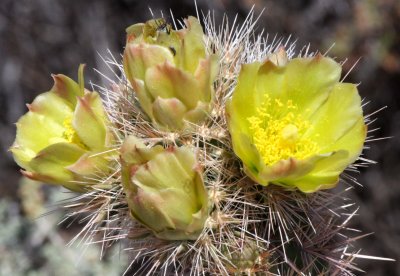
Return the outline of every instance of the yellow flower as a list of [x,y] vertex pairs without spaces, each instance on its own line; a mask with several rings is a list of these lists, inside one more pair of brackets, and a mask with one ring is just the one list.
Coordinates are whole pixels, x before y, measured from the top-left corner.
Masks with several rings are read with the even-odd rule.
[[54,87],[48,92],[43,93],[36,97],[32,104],[28,105],[29,111],[18,120],[16,138],[14,143],[10,149],[18,165],[25,169],[22,173],[31,179],[63,185],[67,188],[76,191],[84,190],[84,185],[73,181],[82,181],[85,176],[93,175],[98,170],[107,168],[107,159],[103,156],[92,157],[92,155],[106,151],[113,137],[107,130],[107,118],[99,94],[95,92],[90,92],[83,87],[83,64],[79,70],[79,84],[63,74],[54,75]]
[[129,208],[133,217],[151,230],[159,239],[174,240],[195,240],[201,233],[208,215],[208,195],[202,179],[202,174],[196,161],[195,154],[188,148],[183,146],[178,148],[173,147],[166,149],[159,145],[151,148],[146,147],[140,140],[133,136],[128,136],[121,147],[122,173],[123,188],[126,194]]
[[360,97],[355,84],[340,82],[341,66],[332,59],[318,55],[314,57],[287,60],[285,52],[282,50],[268,58],[265,62],[259,62],[243,65],[232,98],[227,105],[228,123],[234,151],[243,163],[245,173],[256,182],[265,186],[271,183],[289,188],[297,188],[306,193],[334,187],[344,169],[355,161],[361,153],[366,136],[366,126],[364,122]]
[[162,19],[151,20],[143,24],[135,24],[127,29],[128,36],[126,48],[124,52],[124,71],[136,94],[143,110],[154,124],[163,129],[173,131],[189,128],[191,124],[200,124],[207,118],[214,96],[213,84],[217,69],[216,59],[214,55],[207,55],[203,38],[204,34],[201,25],[195,17],[190,17],[185,21],[187,28],[175,31]]

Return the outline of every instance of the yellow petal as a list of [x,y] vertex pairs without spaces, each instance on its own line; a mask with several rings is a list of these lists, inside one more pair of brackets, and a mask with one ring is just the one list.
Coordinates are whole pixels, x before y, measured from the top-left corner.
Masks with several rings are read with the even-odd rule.
[[197,81],[199,85],[200,94],[199,96],[199,100],[205,102],[211,102],[214,98],[214,92],[213,83],[215,79],[217,72],[217,61],[216,56],[211,56],[206,59],[200,60],[199,65],[196,70],[194,76]]
[[32,103],[28,105],[30,111],[38,114],[43,115],[49,118],[51,118],[60,125],[63,125],[64,121],[68,118],[72,116],[73,110],[69,102],[60,97],[56,94],[52,92],[46,92],[37,96]]
[[151,45],[142,43],[138,44],[128,43],[124,52],[124,67],[125,73],[131,83],[134,78],[144,80],[147,69],[152,67],[158,64],[164,63],[166,61],[173,63],[174,59],[173,54],[166,48],[161,46],[155,45]]
[[292,99],[294,104],[296,105],[303,115],[312,115],[328,97],[330,92],[335,84],[339,81],[341,74],[341,65],[332,59],[318,55],[316,57],[308,58],[295,58],[288,62],[286,68],[284,84],[285,83],[283,99]]
[[198,83],[194,77],[190,74],[175,67],[170,62],[166,62],[149,69],[146,73],[145,81],[147,89],[154,99],[158,97],[165,98],[169,98],[174,97],[178,99],[189,109],[195,108],[202,94]]
[[94,92],[85,94],[82,98],[77,98],[79,99],[75,110],[73,119],[72,124],[77,134],[83,143],[92,150],[100,150],[105,149],[106,135],[105,115],[103,109],[103,107],[100,96],[97,93]]
[[183,125],[183,119],[187,110],[186,106],[182,102],[175,98],[164,99],[160,97],[158,97],[153,104],[153,115],[156,121],[160,126],[165,127],[170,130],[181,129]]
[[60,125],[50,117],[49,117],[31,112],[30,111],[18,120],[17,124],[17,129],[16,140],[14,144],[15,147],[26,148],[33,152],[37,153],[44,148],[51,144],[52,139],[55,138],[62,137],[64,131],[64,127]]
[[82,91],[77,83],[69,77],[62,74],[58,74],[56,75],[52,75],[52,76],[54,80],[54,84],[51,90],[49,91],[51,92],[70,103],[71,109],[76,103],[76,98],[77,96],[81,96],[83,95],[83,91]]
[[182,42],[183,68],[187,71],[193,74],[196,70],[198,66],[200,60],[204,58],[206,54],[203,38],[203,30],[199,21],[197,18],[190,16],[185,22],[188,28],[181,31],[185,33]]
[[248,121],[245,119],[252,116],[255,114],[257,107],[262,104],[259,100],[259,95],[254,90],[255,85],[257,80],[257,73],[261,65],[259,62],[254,62],[254,63],[242,65],[236,88],[235,89],[231,100],[227,102],[227,114],[230,126],[235,124],[235,128],[240,127],[242,131],[246,131],[248,128]]
[[[310,119],[312,126],[305,135],[307,137],[313,138],[313,140],[319,144],[321,148],[321,152],[328,152],[340,149],[335,146],[336,141],[344,135],[363,117],[361,105],[361,99],[357,90],[356,85],[348,83],[339,83],[334,86],[327,100]],[[359,138],[362,142],[365,139]],[[354,139],[358,139],[355,136]]]
[[150,148],[146,147],[142,141],[136,137],[131,135],[126,137],[122,145],[120,150],[121,158],[125,164],[132,165],[139,165],[147,162],[154,158],[158,154],[164,151],[163,146],[157,146]]
[[261,101],[265,100],[264,95],[267,94],[272,99],[281,97],[284,90],[284,83],[285,79],[286,67],[282,67],[275,64],[272,61],[266,60],[260,67],[257,73],[257,79],[254,93],[258,95],[255,101],[263,102]]
[[74,179],[74,174],[65,167],[71,165],[77,161],[85,152],[85,151],[76,145],[67,143],[56,143],[58,144],[53,144],[47,147],[42,150],[30,161],[29,166],[36,173],[50,177],[56,183],[63,184],[68,184],[68,182]]

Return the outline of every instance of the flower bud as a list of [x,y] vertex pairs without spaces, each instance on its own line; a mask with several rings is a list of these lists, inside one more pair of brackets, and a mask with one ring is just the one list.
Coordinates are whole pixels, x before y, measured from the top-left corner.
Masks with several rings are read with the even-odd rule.
[[[236,248],[228,250],[228,248],[222,250],[222,252],[226,258],[226,267],[230,275],[240,275],[249,274],[251,271],[254,275],[258,275],[259,272],[264,272],[270,267],[269,260],[269,252],[264,249],[264,250],[257,245],[256,241],[246,238],[240,241],[240,248]],[[239,246],[236,243],[234,246],[235,247]]]
[[29,111],[18,120],[16,138],[10,149],[17,164],[24,169],[22,173],[30,179],[53,183],[62,185],[71,190],[82,191],[87,187],[78,183],[86,178],[107,167],[107,159],[103,156],[92,157],[92,155],[105,151],[110,143],[113,136],[107,130],[107,118],[99,94],[95,92],[90,92],[83,87],[83,64],[79,70],[79,84],[63,74],[53,75],[54,85],[50,91],[43,93],[36,97],[32,104],[28,105]]
[[162,129],[172,131],[187,129],[192,124],[200,124],[207,118],[214,96],[213,84],[217,70],[217,61],[215,55],[207,55],[203,38],[203,30],[198,20],[190,16],[186,21],[186,28],[176,31],[162,19],[150,20],[144,24],[135,24],[127,29],[127,42],[124,54],[124,71],[136,94],[142,109],[153,123]]
[[122,173],[122,182],[132,216],[152,231],[157,238],[168,240],[195,240],[201,233],[208,215],[208,195],[194,153],[187,147],[174,147],[165,149],[161,146],[147,147],[139,140],[132,136],[128,136],[121,147]]

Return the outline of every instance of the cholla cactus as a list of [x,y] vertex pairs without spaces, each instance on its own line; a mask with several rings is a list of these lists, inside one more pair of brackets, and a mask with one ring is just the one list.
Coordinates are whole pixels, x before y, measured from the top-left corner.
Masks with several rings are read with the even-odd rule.
[[[113,148],[120,154],[115,163],[108,163],[103,176],[91,190],[83,193],[67,207],[73,216],[84,214],[86,225],[76,238],[85,237],[88,243],[102,242],[104,248],[117,241],[126,244],[133,257],[134,275],[294,275],[351,274],[357,268],[354,263],[358,250],[352,250],[352,242],[357,238],[346,232],[346,225],[356,212],[340,193],[327,189],[336,185],[340,178],[355,180],[343,170],[355,170],[365,141],[367,118],[363,118],[360,97],[355,85],[341,82],[341,65],[330,58],[305,51],[295,56],[294,45],[282,40],[269,41],[253,34],[255,24],[252,11],[243,25],[230,27],[226,18],[218,29],[209,13],[204,19],[205,34],[196,18],[190,16],[182,30],[175,30],[161,18],[128,27],[128,39],[122,64],[112,57],[106,62],[120,71],[121,77],[109,87],[99,87],[105,96],[104,104],[110,121],[99,136],[77,128],[70,134],[62,123],[66,118],[58,116],[57,137],[70,147],[93,148],[97,151],[104,150],[105,132],[114,132]],[[71,94],[58,93],[67,103],[69,113],[79,114],[79,103],[75,108],[75,96],[83,96],[75,82],[68,82]],[[17,134],[17,143],[31,149],[37,139],[42,144],[34,148],[33,155],[53,142],[42,143],[41,133],[33,132],[35,139]],[[94,126],[93,116],[78,116],[71,126],[85,125]],[[23,167],[35,172],[22,157],[32,155],[19,155],[14,146],[15,160]],[[47,122],[57,113],[46,112],[37,117]],[[95,118],[103,118],[100,102],[96,101]],[[62,171],[70,170],[71,164],[64,161]],[[19,134],[29,127],[21,124],[18,128]],[[73,178],[65,177],[62,184],[73,189],[66,181]],[[56,156],[47,161],[58,166]],[[49,132],[55,131],[51,123]]]

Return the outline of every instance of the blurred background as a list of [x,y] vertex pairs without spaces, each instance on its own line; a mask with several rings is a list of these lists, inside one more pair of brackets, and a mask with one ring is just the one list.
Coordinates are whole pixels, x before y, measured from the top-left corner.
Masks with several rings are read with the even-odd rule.
[[[49,90],[52,85],[51,73],[62,73],[76,78],[79,63],[87,63],[86,82],[102,83],[101,78],[92,68],[109,73],[99,55],[106,56],[109,49],[118,59],[125,42],[125,28],[130,24],[147,20],[151,17],[149,6],[158,17],[161,10],[167,18],[171,9],[177,19],[195,14],[194,2],[190,0],[170,0],[168,4],[160,0],[137,1],[131,0],[87,0],[83,1],[65,0],[1,0],[0,5],[0,218],[0,275],[120,275],[126,267],[127,261],[113,250],[102,263],[98,261],[99,255],[97,248],[91,247],[82,255],[82,248],[75,246],[65,247],[77,229],[73,227],[66,230],[66,224],[57,225],[63,213],[57,212],[43,218],[37,218],[42,214],[54,209],[54,203],[66,196],[56,188],[38,185],[21,179],[18,167],[7,150],[14,140],[15,132],[14,124],[27,110],[25,104],[31,102],[37,94]],[[213,10],[218,20],[226,12],[232,21],[236,13],[242,21],[254,4],[257,15],[265,8],[258,25],[272,35],[289,36],[297,40],[298,50],[309,43],[312,50],[326,51],[334,44],[329,54],[339,60],[348,59],[343,70],[347,73],[356,61],[361,59],[346,80],[360,83],[359,90],[363,98],[370,102],[365,108],[365,113],[369,114],[383,107],[388,107],[374,116],[379,119],[370,128],[381,127],[373,134],[377,138],[390,136],[394,138],[369,143],[370,149],[365,152],[365,157],[377,161],[377,164],[361,170],[359,180],[364,187],[356,187],[350,196],[360,205],[359,215],[353,220],[353,225],[366,233],[375,233],[357,242],[363,254],[400,259],[400,64],[400,0],[365,0],[361,1],[339,0],[255,1],[245,0],[197,0],[198,8],[204,11]],[[361,261],[357,264],[370,275],[400,275],[400,262]]]

